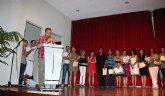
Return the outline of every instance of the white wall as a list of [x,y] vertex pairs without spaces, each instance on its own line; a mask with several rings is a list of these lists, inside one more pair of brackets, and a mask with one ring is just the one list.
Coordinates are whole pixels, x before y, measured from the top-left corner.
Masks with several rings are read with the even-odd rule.
[[[42,27],[42,34],[44,34],[44,29],[47,27],[51,27],[55,33],[61,35],[63,38],[62,43],[64,46],[69,45],[70,45],[71,29],[71,20],[66,17],[53,7],[47,3],[43,0],[0,0],[0,13],[1,11],[0,20],[0,26],[1,26],[7,31],[19,31],[22,35],[23,37],[26,21],[26,20],[30,21]],[[11,61],[12,55],[8,57],[10,58],[5,59],[8,63],[10,65],[6,65],[0,64],[0,85],[8,84],[7,83],[9,79],[9,76],[11,64]],[[13,84],[17,84],[18,82],[18,78],[19,70],[20,66],[21,46],[17,49],[19,50],[17,56],[18,56],[17,63],[16,65],[16,59],[15,59],[13,68],[12,81],[11,83]],[[14,48],[15,45],[16,47],[16,43],[11,43],[11,47]],[[18,70],[18,71],[16,70],[17,68]]]

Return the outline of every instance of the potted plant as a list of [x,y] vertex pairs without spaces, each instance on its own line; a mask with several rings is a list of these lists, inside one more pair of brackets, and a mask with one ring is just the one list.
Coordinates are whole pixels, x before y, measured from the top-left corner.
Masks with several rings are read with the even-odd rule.
[[7,52],[11,52],[12,50],[10,47],[10,42],[14,42],[14,41],[18,42],[19,40],[19,36],[20,34],[19,33],[15,31],[9,32],[4,31],[2,27],[0,25],[0,63],[7,64],[3,59],[4,58],[7,56]]

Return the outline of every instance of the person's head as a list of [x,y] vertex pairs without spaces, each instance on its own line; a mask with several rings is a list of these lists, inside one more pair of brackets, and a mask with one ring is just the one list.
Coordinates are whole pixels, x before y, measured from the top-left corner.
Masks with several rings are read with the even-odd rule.
[[143,49],[140,49],[140,55],[144,55],[145,53]]
[[28,46],[28,41],[27,40],[23,40],[23,46],[26,47]]
[[99,48],[99,53],[102,54],[103,52],[103,48]]
[[70,50],[70,46],[66,46],[66,52],[69,52]]
[[73,53],[76,51],[75,47],[72,47],[71,50]]
[[119,56],[120,55],[120,51],[118,50],[116,50],[116,56]]
[[136,55],[137,53],[135,49],[131,49],[130,51],[130,55]]
[[109,49],[108,51],[108,55],[112,55],[112,50]]
[[122,50],[122,55],[124,56],[128,55],[127,54],[126,50]]
[[94,54],[94,50],[90,50],[90,56],[93,56]]
[[155,52],[154,48],[151,48],[149,52],[149,56],[150,56],[155,53]]
[[35,47],[36,45],[36,41],[35,40],[31,40],[30,43],[30,44],[31,47]]
[[163,45],[161,48],[161,53],[165,53],[165,47]]
[[48,27],[46,28],[45,29],[45,34],[46,38],[50,38],[52,34],[52,29]]
[[85,56],[86,52],[83,48],[81,51],[80,49],[80,56]]

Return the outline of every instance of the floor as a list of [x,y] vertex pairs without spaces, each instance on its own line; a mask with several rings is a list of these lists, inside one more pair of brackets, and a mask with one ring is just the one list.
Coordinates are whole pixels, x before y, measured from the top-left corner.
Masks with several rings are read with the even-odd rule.
[[[93,88],[87,87],[65,87],[62,89],[63,91],[60,96],[165,96],[165,88],[154,89],[150,88],[101,88],[97,87]],[[31,96],[52,96],[59,95],[58,92],[53,92],[55,91],[49,92],[42,92],[37,90],[39,89],[33,88],[19,87],[13,86],[15,87],[0,87],[0,96]]]

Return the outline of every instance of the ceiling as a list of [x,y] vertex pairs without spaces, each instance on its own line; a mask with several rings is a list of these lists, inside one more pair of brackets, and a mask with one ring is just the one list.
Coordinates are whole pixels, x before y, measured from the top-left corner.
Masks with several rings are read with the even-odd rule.
[[44,0],[53,6],[67,17],[71,19],[72,20],[76,20],[90,18],[94,17],[105,16],[114,14],[118,14],[132,12],[148,10],[152,11],[152,10],[160,8],[165,8],[165,0]]

